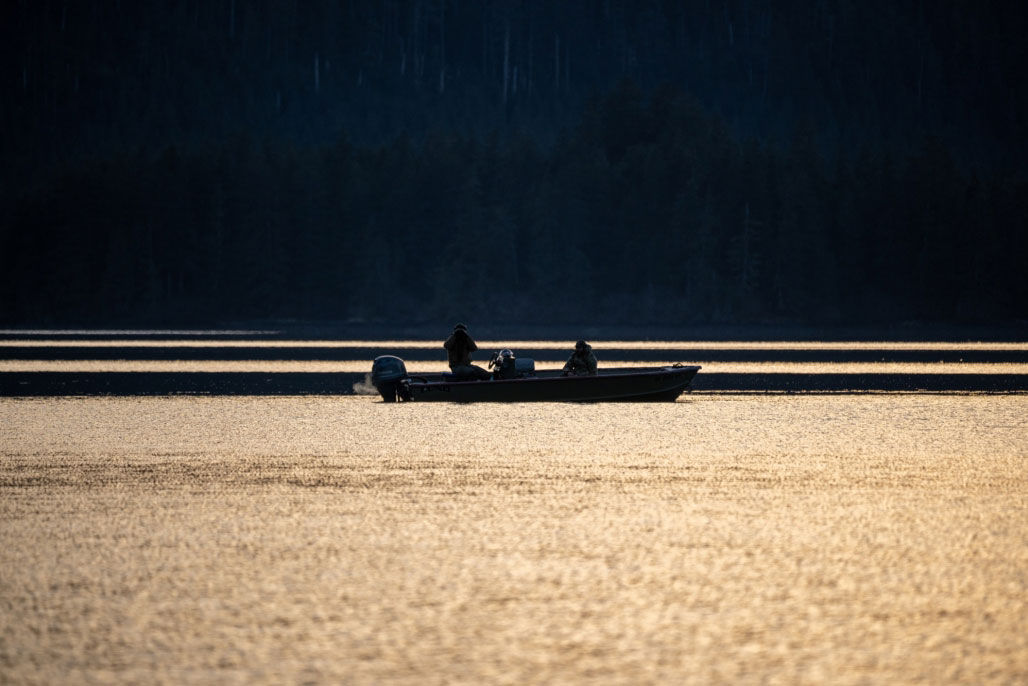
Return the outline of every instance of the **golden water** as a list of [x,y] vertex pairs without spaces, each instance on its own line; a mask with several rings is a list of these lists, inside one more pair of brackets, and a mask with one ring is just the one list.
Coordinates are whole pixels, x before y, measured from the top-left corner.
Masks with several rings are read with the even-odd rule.
[[[763,350],[831,350],[835,351],[875,349],[880,350],[969,350],[1028,351],[1028,342],[1012,342],[870,341],[849,342],[799,341],[687,341],[593,340],[592,345],[599,350],[605,348],[651,350],[656,349],[679,350],[696,348],[718,350],[758,349]],[[391,348],[421,348],[438,351],[442,349],[442,341],[412,340],[334,340],[204,339],[100,339],[72,340],[44,339],[22,340],[0,338],[0,347],[50,347],[55,346],[84,348],[141,347],[164,348],[238,348],[242,347],[271,348],[360,348],[375,347],[387,350]],[[520,341],[482,340],[477,342],[481,351],[506,348],[554,348],[572,350],[574,342],[565,340],[524,340]]]
[[1028,674],[1028,395],[705,396],[660,405],[387,405],[368,397],[193,397],[0,399],[0,681],[54,683],[108,682],[371,683],[1025,683]]
[[[300,360],[0,360],[0,372],[147,372],[151,373],[216,372],[368,373],[371,369],[370,361]],[[946,362],[732,362],[697,360],[684,360],[688,363],[702,364],[703,372],[763,374],[770,373],[813,374],[939,374],[1028,374],[1028,363],[1008,362],[984,362],[980,363]],[[445,360],[416,361],[406,363],[412,374],[450,371]],[[663,362],[649,361],[605,361],[601,367],[654,367],[679,361],[669,359]],[[537,369],[560,369],[563,363],[539,361]]]

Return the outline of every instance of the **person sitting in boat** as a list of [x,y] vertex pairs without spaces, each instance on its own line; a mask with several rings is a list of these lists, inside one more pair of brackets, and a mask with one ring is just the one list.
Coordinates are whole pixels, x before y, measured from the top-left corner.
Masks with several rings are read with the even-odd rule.
[[491,378],[491,374],[486,370],[471,363],[471,354],[478,349],[474,340],[470,337],[466,325],[458,323],[451,334],[444,343],[448,358],[448,362],[451,372],[460,380],[487,380]]
[[597,359],[592,351],[592,347],[583,340],[577,340],[574,351],[564,366],[562,371],[564,376],[571,375],[596,375],[598,366]]
[[514,353],[509,349],[504,349],[498,353],[494,353],[490,361],[489,365],[493,370],[493,380],[512,379],[518,377]]

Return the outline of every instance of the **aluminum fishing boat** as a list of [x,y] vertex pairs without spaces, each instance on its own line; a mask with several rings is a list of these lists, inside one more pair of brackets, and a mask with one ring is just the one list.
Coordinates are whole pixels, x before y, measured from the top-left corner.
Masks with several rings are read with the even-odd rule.
[[560,370],[534,370],[534,363],[529,370],[523,367],[516,378],[489,380],[461,380],[450,374],[408,374],[403,360],[393,356],[380,356],[374,362],[371,379],[385,402],[407,401],[418,402],[436,401],[449,402],[642,402],[673,401],[687,389],[700,366],[675,365],[660,367],[600,369],[597,375],[583,376],[564,376]]

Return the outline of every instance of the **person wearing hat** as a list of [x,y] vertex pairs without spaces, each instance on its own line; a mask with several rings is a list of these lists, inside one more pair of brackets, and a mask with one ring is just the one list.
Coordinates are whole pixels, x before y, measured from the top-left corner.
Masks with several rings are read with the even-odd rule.
[[487,370],[471,363],[471,354],[478,349],[474,340],[470,337],[467,327],[462,323],[458,323],[444,343],[444,347],[447,352],[448,362],[451,372],[460,380],[487,380],[491,378],[491,374]]
[[574,351],[563,368],[563,375],[596,375],[598,364],[597,359],[592,350],[591,346],[583,340],[577,340]]

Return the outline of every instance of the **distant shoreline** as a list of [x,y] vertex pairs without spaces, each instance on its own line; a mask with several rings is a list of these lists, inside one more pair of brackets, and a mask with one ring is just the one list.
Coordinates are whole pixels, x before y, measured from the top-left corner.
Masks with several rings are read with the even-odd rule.
[[[467,321],[475,338],[504,340],[576,340],[580,338],[604,340],[681,341],[912,341],[979,341],[1012,342],[1028,341],[1028,322],[1001,324],[963,325],[911,322],[887,325],[711,324],[693,325],[642,324],[525,324]],[[72,325],[0,327],[0,340],[55,340],[156,338],[172,340],[208,339],[299,340],[443,340],[455,322],[421,322],[414,324],[378,322],[326,322],[255,321],[251,322],[226,322],[216,326],[82,326]]]

